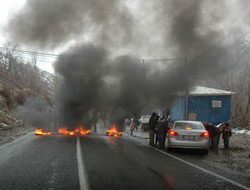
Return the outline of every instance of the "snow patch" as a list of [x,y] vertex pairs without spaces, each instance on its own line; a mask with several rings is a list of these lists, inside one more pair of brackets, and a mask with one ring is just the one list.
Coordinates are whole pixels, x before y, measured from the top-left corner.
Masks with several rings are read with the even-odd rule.
[[245,134],[250,135],[250,131],[245,129],[240,129],[242,130],[236,129],[231,130],[236,134]]

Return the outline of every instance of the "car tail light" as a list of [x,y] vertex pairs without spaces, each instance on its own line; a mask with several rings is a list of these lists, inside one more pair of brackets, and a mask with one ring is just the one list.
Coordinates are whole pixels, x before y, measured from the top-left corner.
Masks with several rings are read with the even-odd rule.
[[202,132],[200,135],[200,137],[208,138],[209,137],[209,133],[207,132]]
[[168,135],[169,133],[169,136],[179,136],[179,135],[176,131],[170,130],[172,131],[169,131]]

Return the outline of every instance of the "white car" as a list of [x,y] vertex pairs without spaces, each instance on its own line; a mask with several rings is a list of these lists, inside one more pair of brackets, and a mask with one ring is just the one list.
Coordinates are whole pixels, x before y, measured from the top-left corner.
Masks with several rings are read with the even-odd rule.
[[149,120],[151,116],[152,115],[142,115],[140,119],[139,120],[139,121],[141,125],[143,130],[146,131],[148,130],[149,124]]
[[183,148],[198,149],[202,149],[206,155],[208,153],[209,145],[209,134],[206,130],[202,123],[197,121],[175,121],[172,128],[171,129],[168,133],[168,143],[167,147],[168,149],[175,148]]

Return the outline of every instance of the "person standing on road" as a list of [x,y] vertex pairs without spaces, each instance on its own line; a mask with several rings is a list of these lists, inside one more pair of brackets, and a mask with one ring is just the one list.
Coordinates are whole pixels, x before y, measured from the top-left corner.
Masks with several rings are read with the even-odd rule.
[[136,126],[135,121],[134,123],[134,119],[131,119],[130,126],[131,137],[132,135],[133,137],[133,132]]
[[222,135],[224,142],[224,148],[227,149],[229,148],[229,140],[232,135],[231,129],[231,125],[230,127],[229,123],[225,123],[225,126],[223,132],[222,131],[223,137]]
[[217,147],[219,147],[220,137],[225,127],[225,123],[222,123],[220,124],[216,127],[218,131],[218,133],[216,141]]
[[214,149],[218,148],[217,137],[218,136],[220,132],[219,131],[215,126],[214,124],[211,124],[211,148]]
[[213,139],[214,141],[214,148],[218,149],[217,148],[219,147],[219,143],[221,132],[219,128],[217,128],[214,124],[213,126],[215,135]]
[[160,134],[156,129],[157,124],[158,124],[160,116],[159,118],[158,114],[155,119],[156,120],[155,129],[155,141],[154,145],[156,146],[160,144]]
[[155,127],[156,125],[158,120],[157,115],[155,112],[153,112],[149,120],[149,137],[150,141],[149,144],[150,146],[154,146],[155,129]]
[[164,125],[163,138],[163,150],[165,148],[165,144],[167,135],[168,134],[169,126],[169,122],[167,118],[164,118]]
[[165,144],[166,136],[168,129],[167,121],[166,121],[165,117],[161,117],[155,128],[157,136],[158,136],[159,146],[160,149],[164,149],[165,148]]
[[162,131],[163,128],[161,118],[160,118],[155,127],[155,137],[156,135],[155,142],[155,146],[159,145],[160,147],[161,143],[161,136],[163,132]]
[[209,135],[209,148],[212,148],[213,146],[213,136],[212,125],[206,122],[204,124],[205,129],[208,131]]
[[213,149],[217,148],[218,146],[217,139],[217,135],[219,135],[219,131],[218,130],[213,124],[205,123],[204,122],[204,126],[207,131],[208,131],[209,135],[209,140],[210,144],[209,142],[210,146],[209,147]]

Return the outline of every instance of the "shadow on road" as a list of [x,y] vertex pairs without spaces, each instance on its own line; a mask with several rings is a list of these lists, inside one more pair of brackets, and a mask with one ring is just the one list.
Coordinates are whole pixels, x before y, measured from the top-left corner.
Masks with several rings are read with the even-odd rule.
[[168,152],[173,153],[180,155],[186,155],[199,156],[203,157],[207,155],[204,155],[203,150],[195,149],[187,149],[177,148],[179,149],[175,148],[177,149],[172,149],[168,150]]

